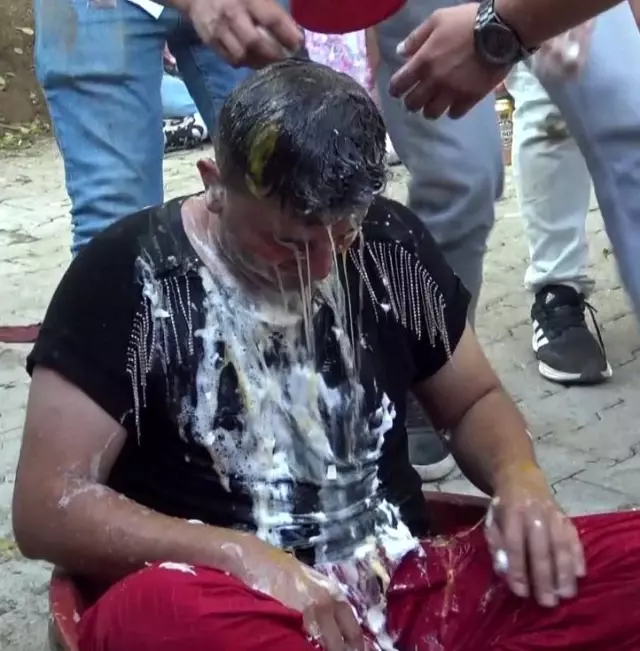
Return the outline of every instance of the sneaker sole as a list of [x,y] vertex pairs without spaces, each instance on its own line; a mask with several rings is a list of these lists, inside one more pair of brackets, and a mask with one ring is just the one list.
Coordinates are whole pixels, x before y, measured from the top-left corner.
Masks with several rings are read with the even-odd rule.
[[541,361],[539,361],[538,369],[541,376],[550,381],[560,384],[571,385],[590,385],[602,383],[612,377],[612,367],[607,362],[607,368],[596,375],[588,375],[577,373],[571,373],[558,370],[553,368]]
[[452,455],[449,454],[442,460],[433,464],[427,465],[419,465],[413,464],[414,469],[416,470],[422,481],[428,483],[438,481],[449,475],[456,467],[456,463]]
[[[608,362],[606,369],[595,375],[587,375],[579,373],[570,373],[553,368],[539,360],[538,370],[541,376],[548,380],[559,384],[572,385],[592,385],[601,383],[612,377],[612,368]],[[535,331],[532,337],[532,349],[537,358],[539,347]]]

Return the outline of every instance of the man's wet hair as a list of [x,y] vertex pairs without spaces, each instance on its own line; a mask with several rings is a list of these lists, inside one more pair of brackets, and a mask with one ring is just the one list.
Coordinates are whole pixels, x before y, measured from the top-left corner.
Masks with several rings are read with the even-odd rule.
[[333,221],[361,206],[366,206],[384,187],[386,179],[386,133],[381,114],[365,88],[349,77],[320,64],[300,59],[288,59],[263,68],[235,88],[222,107],[214,144],[217,162],[224,185],[240,191],[247,191],[259,197],[274,198],[310,223]]

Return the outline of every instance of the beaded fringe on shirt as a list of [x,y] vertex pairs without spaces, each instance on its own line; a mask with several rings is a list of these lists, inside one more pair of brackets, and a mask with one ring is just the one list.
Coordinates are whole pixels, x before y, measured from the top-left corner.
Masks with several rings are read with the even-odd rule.
[[[176,364],[182,365],[184,353],[190,356],[194,354],[194,340],[191,295],[189,281],[186,277],[179,278],[173,277],[157,280],[150,277],[148,273],[143,272],[143,301],[135,317],[127,351],[127,363],[126,370],[130,378],[133,392],[133,402],[136,430],[140,435],[140,412],[146,405],[147,378],[156,359],[163,365],[167,379],[167,351],[174,351]],[[179,319],[183,322],[178,324],[175,319]]]
[[[360,249],[350,249],[350,256],[360,275],[374,307],[376,318],[380,318],[382,312],[390,310],[396,320],[420,341],[426,335],[431,345],[435,347],[438,337],[443,342],[448,358],[452,354],[445,321],[446,302],[439,287],[425,266],[411,253],[400,244],[393,242],[368,242]],[[371,259],[386,291],[387,296],[377,296],[367,270],[366,259],[367,255]]]
[[[426,336],[433,347],[439,338],[450,358],[451,350],[445,320],[446,302],[439,287],[425,266],[399,243],[372,241],[349,251],[350,257],[370,298],[377,320],[390,311],[395,319],[419,340]],[[148,266],[141,264],[144,299],[135,317],[127,353],[127,372],[131,380],[136,431],[140,434],[140,412],[146,405],[147,378],[156,359],[160,360],[166,371],[167,351],[175,351],[177,364],[182,364],[183,351],[192,356],[194,347],[192,308],[189,281],[188,277],[156,279]],[[386,295],[378,295],[370,278],[371,261],[383,285]],[[178,334],[186,331],[186,341],[181,342]],[[182,319],[182,324],[176,324],[176,319]]]

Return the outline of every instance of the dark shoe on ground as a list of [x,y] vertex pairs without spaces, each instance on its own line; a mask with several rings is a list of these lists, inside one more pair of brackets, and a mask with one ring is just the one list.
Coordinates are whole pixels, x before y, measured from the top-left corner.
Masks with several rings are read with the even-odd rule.
[[193,149],[202,145],[205,139],[206,133],[205,127],[198,123],[194,116],[190,116],[182,119],[176,119],[164,120],[163,124],[163,128],[165,144],[165,152]]
[[[537,293],[531,311],[533,331],[532,346],[539,363],[539,371],[542,376],[551,381],[563,384],[596,384],[611,377],[613,371],[607,360],[606,353],[595,317],[595,309],[585,300],[584,296],[571,287],[559,285],[548,285]],[[592,317],[595,334],[589,330],[585,317],[587,309]]]
[[455,469],[456,465],[443,437],[438,434],[427,420],[421,408],[412,396],[407,397],[407,414],[406,425],[408,437],[410,461],[424,482],[433,482],[441,480],[448,475]]

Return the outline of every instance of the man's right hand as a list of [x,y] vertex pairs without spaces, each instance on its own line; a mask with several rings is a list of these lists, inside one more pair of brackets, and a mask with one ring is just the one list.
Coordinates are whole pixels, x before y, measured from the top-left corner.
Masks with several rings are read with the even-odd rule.
[[362,630],[349,603],[340,587],[336,582],[303,564],[294,557],[263,542],[254,536],[246,536],[240,544],[223,543],[221,550],[236,560],[232,564],[237,567],[237,576],[250,587],[263,592],[277,600],[287,607],[302,613],[306,630],[310,637],[321,643],[325,651],[364,651],[364,640]]
[[297,50],[303,44],[303,34],[287,11],[275,0],[168,0],[171,4],[188,15],[203,42],[214,48],[234,66],[246,66],[257,68],[286,57],[289,53]]

